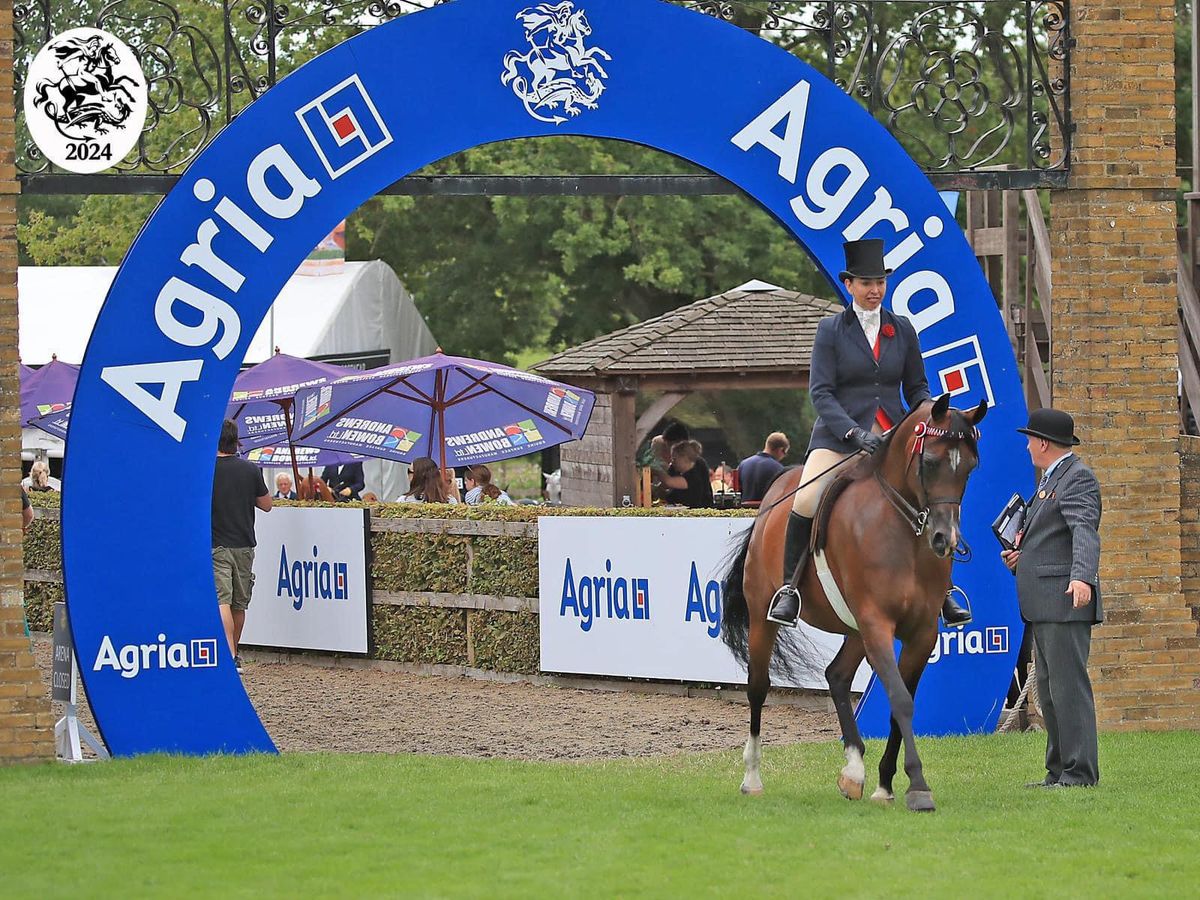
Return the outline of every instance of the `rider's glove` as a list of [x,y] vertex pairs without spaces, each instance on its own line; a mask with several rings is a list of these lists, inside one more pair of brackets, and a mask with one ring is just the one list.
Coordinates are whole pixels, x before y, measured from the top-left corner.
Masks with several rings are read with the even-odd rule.
[[882,440],[881,436],[860,427],[853,428],[849,435],[849,440],[859,448],[869,454],[874,454],[882,444]]

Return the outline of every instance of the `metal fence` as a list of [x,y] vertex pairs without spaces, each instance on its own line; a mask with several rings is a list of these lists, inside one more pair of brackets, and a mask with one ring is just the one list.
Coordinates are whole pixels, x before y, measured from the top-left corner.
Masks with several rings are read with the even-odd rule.
[[[821,70],[883,122],[939,186],[972,189],[1064,186],[1070,151],[1069,57],[1071,49],[1068,0],[978,0],[934,3],[927,0],[824,2],[732,2],[689,0],[678,4],[749,29]],[[44,193],[125,193],[162,191],[242,109],[300,64],[362,31],[445,0],[45,0],[19,0],[14,5],[17,109],[30,59],[51,36],[73,26],[91,25],[113,32],[136,52],[149,81],[150,110],[135,152],[108,174],[87,177],[60,173],[40,155],[18,115],[17,168],[26,191]],[[498,177],[433,184],[409,178],[394,190],[409,193],[579,193],[577,181],[559,176],[545,182]],[[720,179],[703,175],[592,180],[588,192],[711,193],[731,190]]]

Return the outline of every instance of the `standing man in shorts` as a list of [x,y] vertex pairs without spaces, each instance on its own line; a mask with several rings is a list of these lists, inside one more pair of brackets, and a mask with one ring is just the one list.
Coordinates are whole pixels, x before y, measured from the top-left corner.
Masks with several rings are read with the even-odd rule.
[[238,649],[254,582],[253,569],[255,538],[255,510],[271,511],[272,500],[260,471],[254,464],[237,456],[238,442],[237,424],[232,420],[225,419],[219,439],[212,494],[212,558],[219,607],[227,638],[238,672],[243,669]]

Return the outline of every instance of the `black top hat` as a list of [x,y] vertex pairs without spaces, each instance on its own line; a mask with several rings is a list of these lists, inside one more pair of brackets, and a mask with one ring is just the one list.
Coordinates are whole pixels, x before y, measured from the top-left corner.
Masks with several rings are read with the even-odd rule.
[[882,239],[865,239],[856,241],[845,242],[843,246],[845,257],[845,269],[839,274],[839,280],[845,280],[852,277],[865,278],[884,278],[894,270],[884,267],[884,243]]
[[1080,444],[1079,438],[1075,436],[1073,418],[1069,413],[1052,408],[1041,408],[1030,413],[1027,428],[1016,429],[1018,432],[1042,438],[1062,446],[1072,446]]

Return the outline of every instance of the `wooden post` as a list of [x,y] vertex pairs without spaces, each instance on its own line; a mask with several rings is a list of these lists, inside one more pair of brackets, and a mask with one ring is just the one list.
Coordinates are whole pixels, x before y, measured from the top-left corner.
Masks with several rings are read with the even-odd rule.
[[613,506],[634,505],[636,496],[636,419],[635,415],[636,387],[622,384],[612,396],[612,419]]

